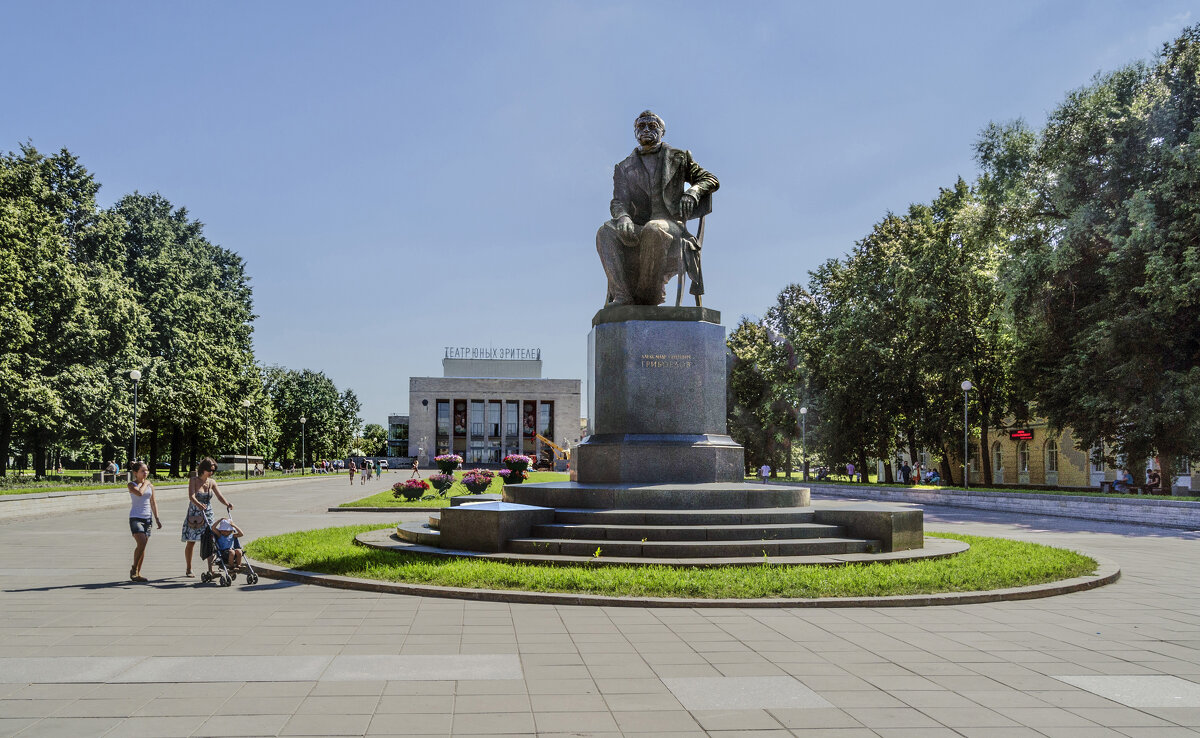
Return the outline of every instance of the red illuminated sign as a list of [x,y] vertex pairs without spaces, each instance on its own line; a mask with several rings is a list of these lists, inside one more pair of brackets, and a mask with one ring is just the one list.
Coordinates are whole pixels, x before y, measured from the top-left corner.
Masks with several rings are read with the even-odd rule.
[[1012,430],[1009,434],[1012,440],[1033,440],[1033,430],[1022,429],[1020,430]]

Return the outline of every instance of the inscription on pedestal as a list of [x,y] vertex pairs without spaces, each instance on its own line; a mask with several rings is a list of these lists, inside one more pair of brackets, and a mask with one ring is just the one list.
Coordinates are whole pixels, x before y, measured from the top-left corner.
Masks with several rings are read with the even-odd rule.
[[642,354],[640,358],[640,367],[650,369],[690,369],[693,365],[693,357],[689,354]]

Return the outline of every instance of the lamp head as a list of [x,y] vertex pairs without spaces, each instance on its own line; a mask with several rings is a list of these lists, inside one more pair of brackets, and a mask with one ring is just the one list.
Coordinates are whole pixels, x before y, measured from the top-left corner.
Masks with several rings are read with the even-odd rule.
[[302,416],[299,419],[300,424],[303,425],[306,423],[306,418]]
[[243,408],[247,408],[251,407],[252,403],[249,399],[243,399],[242,404]]
[[132,380],[136,382],[140,380],[142,375],[140,370],[135,369],[130,371],[129,375]]
[[968,380],[962,382],[961,387],[963,391],[969,391],[973,388],[973,384]]
[[808,411],[808,407],[800,407],[799,411],[801,415],[806,415]]

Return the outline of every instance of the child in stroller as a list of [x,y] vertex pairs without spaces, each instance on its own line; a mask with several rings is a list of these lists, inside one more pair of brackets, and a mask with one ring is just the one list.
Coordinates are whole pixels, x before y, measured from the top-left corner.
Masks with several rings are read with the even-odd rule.
[[230,586],[239,571],[244,568],[246,572],[246,583],[251,584],[258,582],[258,577],[244,557],[239,538],[245,534],[230,518],[226,517],[215,522],[206,533],[206,538],[212,537],[202,543],[202,550],[207,543],[215,547],[216,559],[221,572],[218,576],[201,575],[205,582],[218,578],[221,586]]

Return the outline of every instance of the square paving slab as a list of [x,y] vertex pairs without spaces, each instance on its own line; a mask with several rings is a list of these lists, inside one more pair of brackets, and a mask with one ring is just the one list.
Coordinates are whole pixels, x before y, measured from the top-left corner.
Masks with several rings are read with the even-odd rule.
[[1054,678],[1129,707],[1142,708],[1186,707],[1200,709],[1200,684],[1174,676],[1162,675],[1083,675],[1079,676],[1058,676]]
[[684,707],[690,710],[747,710],[777,708],[824,708],[833,706],[798,680],[788,676],[733,676],[729,677],[682,677],[666,678],[662,680]]

